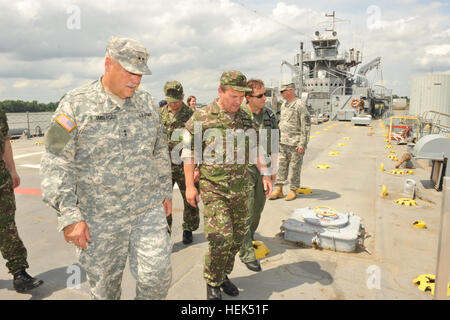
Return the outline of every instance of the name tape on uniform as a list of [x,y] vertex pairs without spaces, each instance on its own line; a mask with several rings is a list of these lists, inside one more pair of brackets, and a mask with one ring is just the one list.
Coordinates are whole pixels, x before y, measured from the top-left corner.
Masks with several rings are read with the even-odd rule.
[[56,121],[64,128],[69,132],[71,132],[76,126],[76,124],[68,117],[63,113],[56,118]]

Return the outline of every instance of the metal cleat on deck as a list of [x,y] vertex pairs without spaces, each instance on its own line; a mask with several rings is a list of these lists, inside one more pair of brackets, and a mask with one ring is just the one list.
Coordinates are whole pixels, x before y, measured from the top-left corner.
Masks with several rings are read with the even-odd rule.
[[[413,280],[413,283],[418,286],[418,289],[422,291],[431,293],[431,295],[434,295],[435,285],[435,275],[431,274],[422,274]],[[448,285],[447,296],[450,296],[450,282]]]
[[398,204],[408,206],[417,206],[417,204],[415,200],[408,198],[399,198],[401,199],[397,199],[396,202]]
[[297,192],[295,193],[300,194],[311,194],[312,192],[313,191],[309,188],[303,187],[301,187],[295,191]]
[[415,220],[413,223],[413,227],[416,228],[426,228],[426,223],[423,221],[419,220]]

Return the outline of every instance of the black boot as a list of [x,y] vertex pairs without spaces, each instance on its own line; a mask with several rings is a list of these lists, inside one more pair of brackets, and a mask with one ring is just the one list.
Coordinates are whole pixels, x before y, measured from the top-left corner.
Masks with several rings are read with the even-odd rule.
[[193,238],[192,231],[184,230],[183,233],[183,243],[186,244],[191,244],[193,242]]
[[221,289],[220,291],[220,286],[214,287],[208,284],[207,285],[207,300],[222,300]]
[[220,286],[225,293],[231,296],[237,296],[239,295],[239,291],[237,287],[231,282],[227,276],[226,277],[224,281],[221,286]]
[[256,272],[260,272],[262,269],[260,264],[258,260],[256,260],[249,262],[245,263],[246,267],[250,270]]
[[21,271],[15,273],[14,276],[13,285],[14,283],[14,289],[19,293],[23,293],[27,291],[38,287],[42,284],[43,284],[43,280],[31,277],[25,270],[21,270]]

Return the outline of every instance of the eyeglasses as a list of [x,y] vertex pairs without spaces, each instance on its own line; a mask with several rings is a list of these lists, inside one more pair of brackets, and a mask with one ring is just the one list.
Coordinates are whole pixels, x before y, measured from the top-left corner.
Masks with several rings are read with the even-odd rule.
[[267,95],[267,93],[265,92],[256,96],[252,95],[250,96],[258,99],[259,99],[263,98],[262,97]]

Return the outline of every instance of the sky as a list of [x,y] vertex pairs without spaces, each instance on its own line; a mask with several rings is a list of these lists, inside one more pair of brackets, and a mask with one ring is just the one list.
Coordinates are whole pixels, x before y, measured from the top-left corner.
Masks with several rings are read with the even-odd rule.
[[290,69],[280,66],[283,59],[293,64],[300,42],[304,42],[304,51],[311,51],[311,44],[315,31],[326,34],[325,29],[331,27],[330,19],[324,16],[335,11],[337,20],[335,25],[342,51],[354,48],[362,52],[363,64],[381,56],[381,68],[367,74],[371,83],[385,86],[400,96],[409,96],[411,79],[415,75],[431,73],[450,73],[450,3],[446,1],[389,0],[384,1],[328,0],[303,1],[235,0],[154,0],[148,1],[20,0],[12,1],[0,0],[0,94],[0,100],[35,100],[46,103],[58,101],[65,93],[81,85],[100,78],[104,71],[105,49],[110,35],[128,36],[139,41],[151,52],[148,64],[153,74],[143,77],[141,85],[158,100],[164,98],[163,88],[166,81],[178,80],[183,84],[185,96],[194,95],[200,103],[209,103],[216,97],[221,73],[227,70],[240,70],[249,78],[260,78],[269,86],[276,86],[290,77]]

